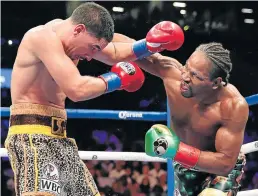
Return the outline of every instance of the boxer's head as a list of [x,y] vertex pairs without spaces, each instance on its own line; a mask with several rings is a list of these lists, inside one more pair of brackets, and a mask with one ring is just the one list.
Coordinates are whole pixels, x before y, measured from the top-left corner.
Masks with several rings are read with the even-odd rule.
[[182,72],[181,92],[183,96],[188,98],[200,95],[200,94],[204,94],[208,95],[211,92],[217,89],[221,86],[226,86],[229,78],[229,74],[232,69],[232,64],[230,58],[230,53],[228,50],[224,49],[222,45],[218,43],[209,43],[200,45],[190,57],[187,61]]
[[108,43],[112,41],[114,33],[114,23],[112,18],[109,12],[103,7],[95,3],[88,2],[82,4],[74,10],[70,18],[72,23],[72,27],[71,31],[72,35],[69,41],[68,48],[68,55],[73,59],[80,59],[87,58],[89,61],[96,52],[101,50],[106,47]]

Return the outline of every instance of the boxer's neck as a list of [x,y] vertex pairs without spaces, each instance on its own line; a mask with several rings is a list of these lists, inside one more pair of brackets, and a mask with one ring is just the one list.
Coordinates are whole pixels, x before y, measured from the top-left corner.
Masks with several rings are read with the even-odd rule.
[[195,98],[199,104],[200,105],[210,105],[219,101],[221,96],[222,90],[223,92],[223,87],[219,87],[218,89],[212,90],[210,92],[206,92],[202,94],[196,95]]

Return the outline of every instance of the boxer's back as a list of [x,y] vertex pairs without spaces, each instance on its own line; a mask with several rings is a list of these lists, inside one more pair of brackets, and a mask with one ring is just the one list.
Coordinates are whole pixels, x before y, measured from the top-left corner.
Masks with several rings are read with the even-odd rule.
[[11,87],[12,104],[23,102],[36,103],[40,104],[56,106],[60,107],[64,107],[64,101],[66,97],[64,93],[60,89],[52,78],[44,65],[33,53],[33,48],[38,47],[31,44],[31,36],[35,36],[36,33],[39,39],[40,39],[41,34],[52,33],[51,28],[62,20],[57,19],[49,22],[45,25],[39,26],[34,28],[30,30],[25,34],[23,39],[19,47],[13,68]]

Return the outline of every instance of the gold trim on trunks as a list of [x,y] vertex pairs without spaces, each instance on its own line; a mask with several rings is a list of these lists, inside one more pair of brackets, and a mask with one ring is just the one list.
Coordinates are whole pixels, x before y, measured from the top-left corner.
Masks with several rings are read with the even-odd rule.
[[67,119],[67,115],[65,109],[62,109],[50,106],[37,104],[27,103],[17,103],[19,104],[14,104],[11,106],[10,107],[10,115],[30,114],[34,114],[48,116],[52,117],[52,116],[65,119],[65,120]]
[[67,115],[65,109],[62,109],[50,106],[42,105],[38,104],[24,103],[18,103],[20,104],[15,104],[10,107],[10,113],[11,111],[10,120],[10,125],[9,134],[43,134],[47,135],[52,136],[66,137],[66,129]]
[[17,125],[9,128],[8,136],[12,135],[21,134],[41,134],[57,138],[66,138],[66,130],[63,131],[63,133],[62,135],[60,131],[58,134],[55,131],[54,133],[52,128],[48,126],[36,125]]

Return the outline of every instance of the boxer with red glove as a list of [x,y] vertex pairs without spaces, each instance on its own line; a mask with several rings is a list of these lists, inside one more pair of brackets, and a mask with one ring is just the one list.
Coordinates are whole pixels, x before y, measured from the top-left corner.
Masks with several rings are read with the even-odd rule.
[[134,43],[132,49],[137,59],[140,59],[149,56],[154,53],[163,51],[164,50],[168,50],[173,51],[178,49],[183,45],[184,41],[184,35],[183,31],[180,27],[180,26],[172,22],[168,21],[163,21],[153,26],[147,34],[146,39],[139,40]]
[[142,71],[135,62],[120,62],[111,67],[111,72],[98,76],[102,79],[103,79],[106,84],[106,93],[108,93],[117,90],[124,90],[128,92],[134,92],[140,89],[144,83],[145,77]]
[[189,168],[194,168],[198,162],[201,151],[198,149],[184,143],[180,141],[179,137],[176,134],[173,130],[164,125],[156,124],[151,127],[147,132],[145,136],[145,151],[147,155],[152,156],[159,156],[165,158],[171,158],[183,165],[184,167]]

